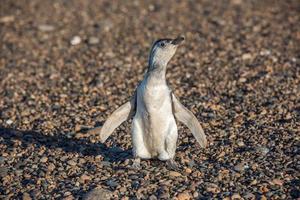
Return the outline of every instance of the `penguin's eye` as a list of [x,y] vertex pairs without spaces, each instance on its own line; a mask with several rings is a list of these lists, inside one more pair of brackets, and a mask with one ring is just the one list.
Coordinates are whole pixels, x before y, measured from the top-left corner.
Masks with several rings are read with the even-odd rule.
[[165,43],[163,42],[159,44],[161,45],[159,46],[164,47],[165,45]]

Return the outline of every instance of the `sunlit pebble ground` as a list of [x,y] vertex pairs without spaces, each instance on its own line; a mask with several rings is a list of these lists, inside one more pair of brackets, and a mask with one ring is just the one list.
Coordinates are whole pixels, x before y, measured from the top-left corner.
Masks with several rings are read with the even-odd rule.
[[[78,199],[97,186],[114,195],[114,199],[197,198],[291,199],[299,198],[299,166],[300,70],[299,65],[300,15],[300,3],[296,1],[147,1],[116,2],[112,1],[5,1],[0,6],[0,147],[0,199]],[[164,37],[174,37],[184,35],[186,40],[168,66],[167,78],[170,86],[183,103],[194,113],[202,124],[209,141],[209,148],[201,149],[187,128],[180,125],[176,160],[180,167],[179,173],[170,172],[162,161],[142,161],[140,170],[131,170],[131,148],[130,123],[125,123],[117,129],[104,145],[100,144],[96,136],[83,134],[81,129],[101,125],[110,113],[129,99],[146,70],[149,50],[154,40]]]

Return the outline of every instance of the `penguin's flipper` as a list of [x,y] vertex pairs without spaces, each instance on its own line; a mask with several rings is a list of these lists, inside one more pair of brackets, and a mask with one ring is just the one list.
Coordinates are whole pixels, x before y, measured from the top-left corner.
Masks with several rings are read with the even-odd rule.
[[106,141],[106,140],[113,132],[113,131],[125,121],[133,117],[135,113],[136,109],[136,94],[134,94],[131,99],[131,100],[127,102],[121,106],[111,114],[105,122],[103,126],[94,128],[95,129],[91,129],[88,133],[92,135],[101,133],[100,134],[100,140],[102,143]]
[[175,116],[175,118],[187,126],[191,131],[193,135],[196,139],[200,145],[202,147],[206,147],[207,143],[207,140],[203,130],[200,124],[194,114],[181,104],[174,94],[172,93],[173,112]]

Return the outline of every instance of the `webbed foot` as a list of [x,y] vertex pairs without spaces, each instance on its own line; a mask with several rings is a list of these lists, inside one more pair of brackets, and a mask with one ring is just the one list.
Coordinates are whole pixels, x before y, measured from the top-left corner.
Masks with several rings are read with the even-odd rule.
[[177,163],[172,159],[170,159],[166,161],[167,168],[171,170],[178,171],[179,171],[179,167]]

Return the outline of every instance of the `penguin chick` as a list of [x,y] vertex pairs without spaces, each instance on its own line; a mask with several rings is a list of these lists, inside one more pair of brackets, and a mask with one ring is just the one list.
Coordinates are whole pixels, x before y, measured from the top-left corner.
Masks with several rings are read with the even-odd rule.
[[202,128],[197,119],[192,112],[182,105],[169,88],[166,81],[166,69],[168,63],[175,53],[177,48],[183,41],[184,37],[178,37],[175,39],[161,39],[156,41],[151,48],[149,59],[148,70],[135,92],[130,101],[126,103],[113,112],[102,127],[98,127],[89,131],[95,133],[99,133],[101,142],[105,142],[106,140],[119,125],[126,120],[133,118],[132,127],[133,154],[137,162],[134,164],[138,165],[140,159],[144,159],[157,158],[163,161],[169,161],[173,166],[178,134],[175,118],[187,126],[201,147],[205,147],[207,143],[206,137]]

